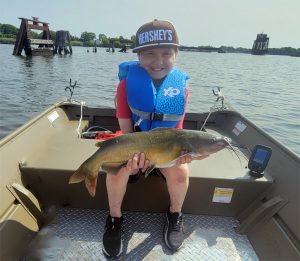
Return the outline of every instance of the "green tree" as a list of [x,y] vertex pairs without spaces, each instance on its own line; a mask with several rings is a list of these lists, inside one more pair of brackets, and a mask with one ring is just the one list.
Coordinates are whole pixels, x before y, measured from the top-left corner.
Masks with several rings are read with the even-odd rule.
[[132,42],[131,46],[129,47],[134,48],[135,46],[136,40],[136,36],[134,35],[132,35],[130,39]]
[[50,30],[50,36],[53,41],[55,41],[56,37],[56,33],[57,32]]
[[80,38],[76,36],[70,35],[71,42],[72,41],[80,41]]
[[15,26],[8,24],[0,24],[0,33],[2,33],[4,35],[12,35],[16,36],[18,31],[18,30]]
[[124,42],[126,39],[122,36],[119,37],[119,42],[121,43],[125,43]]
[[95,33],[89,32],[83,32],[81,35],[80,40],[86,43],[93,42],[96,37]]
[[104,34],[99,34],[98,37],[99,41],[102,43],[103,40],[107,39],[107,36]]
[[106,35],[104,34],[99,34],[98,37],[99,41],[101,46],[106,47],[110,46],[110,41]]
[[43,33],[39,31],[40,32],[34,31],[31,30],[30,32],[30,36],[29,37],[34,39],[38,39],[43,37],[42,36]]
[[136,39],[136,36],[134,35],[132,35],[130,39],[131,41],[135,43]]
[[106,47],[108,47],[110,44],[110,40],[107,38],[103,38],[101,42],[101,46]]

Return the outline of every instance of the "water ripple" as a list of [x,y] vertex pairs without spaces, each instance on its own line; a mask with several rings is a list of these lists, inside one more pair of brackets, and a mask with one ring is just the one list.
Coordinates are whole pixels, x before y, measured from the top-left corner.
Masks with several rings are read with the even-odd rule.
[[[188,110],[193,112],[206,111],[214,104],[215,100],[211,90],[217,87],[222,87],[223,93],[233,106],[260,127],[298,154],[300,154],[299,136],[300,94],[299,90],[300,76],[300,59],[286,56],[255,56],[244,54],[229,54],[180,52],[177,61],[178,67],[190,74],[189,87],[190,92]],[[48,106],[70,95],[65,90],[71,77],[73,83],[77,81],[73,98],[79,100],[84,100],[90,106],[107,106],[114,107],[114,98],[117,82],[118,63],[128,60],[136,60],[136,55],[131,53],[106,53],[105,49],[99,48],[97,53],[87,52],[87,48],[74,47],[74,54],[70,56],[38,57],[29,58],[12,56],[13,45],[0,45],[0,110],[1,114],[0,121],[0,139],[30,119]]]

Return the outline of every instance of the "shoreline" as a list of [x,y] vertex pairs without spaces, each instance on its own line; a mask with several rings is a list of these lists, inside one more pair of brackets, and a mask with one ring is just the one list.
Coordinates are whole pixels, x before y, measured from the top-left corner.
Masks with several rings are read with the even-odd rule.
[[[202,52],[206,53],[215,52],[222,54],[231,53],[236,53],[251,54],[251,49],[241,48],[226,47],[222,46],[218,48],[217,47],[205,46],[200,46],[196,47],[190,46],[181,46],[179,51],[188,52]],[[300,48],[296,49],[289,47],[283,47],[281,48],[269,48],[268,53],[264,54],[267,55],[276,55],[296,57],[300,57]],[[15,44],[15,39],[13,38],[0,38],[0,44],[4,44],[13,45]],[[82,42],[78,43],[78,41],[71,41],[72,46],[88,48],[95,47],[93,46],[89,46],[85,45],[84,46]],[[108,48],[108,46],[105,46],[97,45],[97,47],[102,48]],[[287,48],[289,49],[288,54],[286,50],[281,51],[282,49],[286,49]]]

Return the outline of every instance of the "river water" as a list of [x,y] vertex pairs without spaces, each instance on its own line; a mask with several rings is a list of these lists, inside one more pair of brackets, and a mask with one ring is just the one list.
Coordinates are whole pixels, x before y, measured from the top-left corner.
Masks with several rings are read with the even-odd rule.
[[[211,90],[221,86],[224,95],[231,105],[276,139],[298,155],[300,155],[300,116],[300,58],[285,56],[256,56],[245,54],[186,52],[180,52],[177,61],[177,66],[190,75],[189,86],[190,93],[188,111],[192,112],[207,111],[216,102]],[[31,58],[12,56],[13,45],[0,45],[0,138],[4,137],[36,115],[48,106],[70,95],[65,90],[71,78],[73,83],[77,81],[73,97],[75,100],[85,101],[87,106],[114,106],[114,96],[117,83],[118,64],[123,61],[136,59],[136,55],[132,53],[107,53],[104,48],[99,48],[97,53],[82,47],[73,47],[73,55],[44,57],[36,56]]]

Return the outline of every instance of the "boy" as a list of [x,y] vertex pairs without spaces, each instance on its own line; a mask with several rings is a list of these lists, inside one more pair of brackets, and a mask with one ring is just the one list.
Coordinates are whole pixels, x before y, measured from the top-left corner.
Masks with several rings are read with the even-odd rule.
[[[138,131],[146,131],[158,127],[171,127],[182,128],[188,94],[186,86],[187,75],[174,67],[179,47],[178,37],[175,29],[172,24],[166,21],[155,20],[140,27],[136,34],[136,46],[132,51],[138,55],[139,62],[130,62],[121,64],[119,74],[120,82],[118,86],[116,98],[117,102],[117,115],[121,131],[127,133]],[[120,255],[122,251],[121,229],[123,220],[121,209],[122,201],[126,191],[128,181],[133,183],[150,165],[143,153],[139,153],[129,160],[126,167],[121,168],[117,175],[107,175],[106,182],[110,212],[107,219],[103,241],[103,253],[110,257],[115,257]],[[183,229],[183,220],[181,210],[188,187],[189,180],[188,175],[189,171],[187,164],[192,160],[190,156],[186,156],[178,160],[176,166],[160,169],[161,173],[165,178],[170,198],[170,206],[167,212],[164,233],[164,240],[168,248],[175,252],[180,248],[184,240]]]

